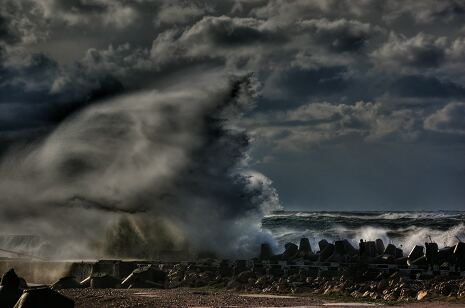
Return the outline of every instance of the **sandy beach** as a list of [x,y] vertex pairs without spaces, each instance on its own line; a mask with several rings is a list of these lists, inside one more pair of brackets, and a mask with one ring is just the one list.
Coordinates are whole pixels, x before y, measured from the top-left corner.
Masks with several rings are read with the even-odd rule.
[[[164,290],[154,289],[100,289],[72,289],[59,291],[63,294],[75,300],[75,307],[81,308],[100,307],[218,307],[334,307],[368,307],[383,306],[383,304],[377,303],[347,302],[342,302],[306,296],[281,295],[245,294],[234,292],[216,290],[214,291],[202,291],[186,288]],[[454,308],[465,307],[465,301],[461,302],[435,302],[407,303],[391,304],[387,307],[414,307],[441,308],[452,307]]]

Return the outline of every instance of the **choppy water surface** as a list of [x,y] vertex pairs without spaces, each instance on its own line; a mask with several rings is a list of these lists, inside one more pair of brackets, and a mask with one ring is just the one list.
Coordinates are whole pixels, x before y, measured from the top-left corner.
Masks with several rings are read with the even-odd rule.
[[262,228],[270,231],[280,244],[290,241],[297,242],[302,237],[308,237],[314,248],[320,239],[336,240],[343,238],[347,238],[355,244],[362,238],[366,240],[383,239],[386,243],[390,242],[409,248],[415,244],[423,244],[431,239],[441,246],[454,244],[458,238],[465,242],[465,212],[459,211],[412,212],[310,212],[278,211],[262,219]]

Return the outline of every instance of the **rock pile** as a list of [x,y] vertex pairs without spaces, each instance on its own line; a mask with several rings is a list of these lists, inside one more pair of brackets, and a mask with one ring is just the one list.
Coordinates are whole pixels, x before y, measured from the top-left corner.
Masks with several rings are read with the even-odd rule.
[[[385,245],[382,240],[368,241],[360,241],[357,249],[348,240],[338,240],[333,243],[324,240],[318,241],[318,250],[313,250],[308,239],[302,238],[297,246],[295,243],[285,243],[283,253],[274,254],[269,244],[262,244],[257,258],[249,260],[234,260],[204,259],[193,262],[165,263],[146,261],[140,263],[119,261],[102,260],[94,264],[90,275],[80,282],[70,275],[60,279],[49,288],[42,290],[28,289],[26,283],[11,270],[3,276],[0,292],[0,307],[14,307],[10,303],[31,303],[39,298],[63,301],[63,307],[73,307],[64,299],[60,298],[55,290],[71,288],[170,288],[187,287],[194,288],[208,286],[212,287],[254,292],[291,293],[315,293],[328,295],[335,294],[373,300],[396,301],[422,300],[443,296],[465,299],[465,246],[461,241],[454,246],[439,249],[437,243],[425,243],[425,246],[414,246],[408,255],[404,256],[402,249],[392,244]],[[24,304],[17,307],[30,307]]]
[[[11,269],[2,276],[0,292],[0,307],[5,308],[32,308],[49,307],[74,308],[74,301],[60,294],[49,287],[28,287],[26,281],[22,278],[17,276],[13,268]],[[59,283],[65,283],[68,279],[61,279]]]

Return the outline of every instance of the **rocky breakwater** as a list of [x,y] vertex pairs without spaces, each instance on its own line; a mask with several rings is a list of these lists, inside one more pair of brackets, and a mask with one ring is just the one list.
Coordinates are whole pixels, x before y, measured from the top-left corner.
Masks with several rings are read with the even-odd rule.
[[262,244],[256,258],[245,260],[226,260],[211,258],[187,262],[136,261],[102,260],[94,264],[88,277],[80,281],[70,275],[63,277],[46,289],[51,290],[89,288],[99,289],[106,288],[177,288],[181,287],[196,288],[204,287],[226,289],[242,292],[309,294],[318,294],[324,296],[344,296],[366,300],[399,301],[427,300],[447,297],[456,300],[465,300],[465,256],[464,243],[458,242],[455,246],[439,248],[436,243],[425,243],[425,246],[414,246],[406,256],[402,249],[390,243],[386,245],[382,240],[368,241],[361,240],[356,247],[346,240],[339,240],[331,243],[325,240],[319,241],[317,249],[313,250],[308,239],[304,238],[298,243],[286,243],[282,252],[276,255],[267,243]]

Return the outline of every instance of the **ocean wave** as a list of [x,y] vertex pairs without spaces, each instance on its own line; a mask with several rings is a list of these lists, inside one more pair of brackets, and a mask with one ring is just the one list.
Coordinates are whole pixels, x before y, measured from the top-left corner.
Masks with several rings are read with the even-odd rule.
[[308,237],[313,247],[317,247],[318,241],[322,239],[332,240],[347,239],[357,246],[360,239],[369,240],[381,239],[386,243],[392,243],[409,249],[415,245],[431,241],[437,242],[441,246],[453,245],[460,239],[465,241],[465,212],[370,212],[366,213],[350,212],[305,212],[286,212],[280,211],[266,217],[262,221],[262,228],[269,230],[280,244],[287,242],[298,242],[301,237]]
[[409,211],[389,212],[380,212],[376,211],[368,212],[306,212],[280,211],[276,211],[264,217],[266,218],[281,217],[287,217],[320,218],[345,218],[369,220],[384,219],[390,220],[405,219],[436,219],[440,218],[457,219],[465,219],[465,213],[457,211],[442,211],[420,212]]

